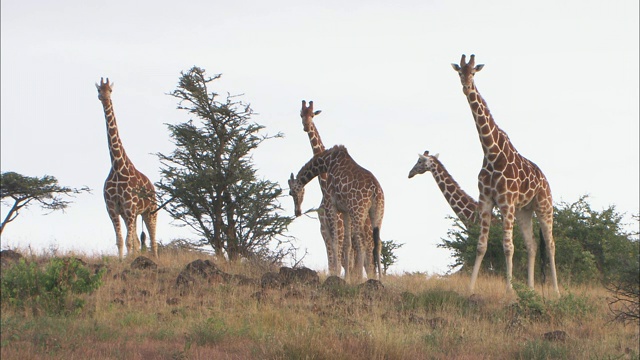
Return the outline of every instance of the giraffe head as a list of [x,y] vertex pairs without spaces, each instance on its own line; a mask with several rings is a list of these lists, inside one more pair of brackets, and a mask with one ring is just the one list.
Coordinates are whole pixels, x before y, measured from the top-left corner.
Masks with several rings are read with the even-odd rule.
[[475,65],[475,56],[473,53],[470,57],[470,60],[467,64],[466,62],[464,53],[461,58],[460,65],[453,63],[451,64],[454,70],[459,74],[461,82],[464,87],[470,87],[473,82],[473,78],[476,72],[479,72],[484,66],[484,64]]
[[310,125],[312,121],[314,116],[320,114],[321,110],[314,111],[313,108],[313,101],[309,101],[309,105],[307,108],[306,101],[302,99],[302,106],[301,110],[300,115],[302,119],[303,127],[305,132],[309,132],[310,130]]
[[101,78],[100,83],[101,84],[95,84],[99,94],[98,98],[102,101],[103,100],[111,99],[110,98],[113,86],[113,83],[110,83],[108,78],[107,78],[105,83],[103,78]]
[[440,154],[429,155],[429,151],[425,151],[423,155],[422,154],[418,154],[419,157],[417,162],[411,170],[408,177],[411,178],[416,175],[426,173],[424,172],[435,170],[435,159],[437,159]]
[[289,189],[290,187],[289,195],[293,197],[295,210],[295,216],[298,217],[301,215],[301,205],[303,201],[304,197],[304,185],[298,179],[294,178],[293,172],[288,181]]

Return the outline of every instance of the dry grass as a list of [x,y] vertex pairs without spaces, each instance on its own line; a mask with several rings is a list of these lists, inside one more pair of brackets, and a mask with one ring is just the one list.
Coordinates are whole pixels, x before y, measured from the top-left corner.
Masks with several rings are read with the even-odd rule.
[[[391,275],[383,279],[384,290],[367,291],[351,285],[327,290],[321,287],[301,286],[262,290],[259,284],[247,285],[221,282],[203,283],[184,293],[175,286],[177,276],[190,261],[207,257],[196,252],[161,252],[157,270],[130,270],[131,259],[121,262],[111,257],[76,255],[91,264],[106,264],[109,270],[104,277],[104,284],[93,294],[86,296],[87,304],[81,314],[73,317],[54,317],[17,310],[2,303],[1,359],[359,359],[637,359],[640,352],[638,326],[612,322],[606,299],[608,295],[604,288],[583,286],[564,289],[560,300],[538,297],[544,309],[539,315],[526,314],[527,302],[517,305],[518,295],[506,293],[503,278],[480,277],[477,286],[478,295],[470,299],[466,291],[469,279],[465,276],[429,277],[422,274]],[[228,274],[240,274],[257,279],[269,269],[246,264],[218,264]],[[563,341],[543,340],[543,333],[561,329],[569,336]],[[31,260],[40,259],[45,255],[30,255]],[[549,290],[538,288],[536,294],[545,293]],[[321,282],[327,277],[321,273]]]

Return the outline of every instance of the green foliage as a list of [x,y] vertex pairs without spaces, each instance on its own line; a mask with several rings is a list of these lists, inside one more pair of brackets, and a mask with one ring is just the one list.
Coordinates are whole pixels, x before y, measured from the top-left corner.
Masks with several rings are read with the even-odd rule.
[[6,200],[11,199],[13,203],[2,222],[0,226],[0,235],[4,229],[6,224],[12,221],[18,216],[21,209],[29,206],[32,202],[39,203],[41,208],[52,211],[66,209],[71,202],[62,199],[61,195],[70,196],[86,191],[90,191],[89,187],[84,187],[77,189],[58,185],[58,181],[55,177],[47,175],[40,178],[36,177],[25,176],[14,172],[4,172],[0,174],[0,198],[3,204],[8,204]]
[[579,319],[584,318],[592,312],[596,311],[596,305],[584,296],[579,296],[572,293],[563,294],[560,298],[551,300],[546,300],[534,290],[529,288],[523,284],[516,283],[512,285],[518,297],[518,302],[515,306],[516,311],[519,315],[531,320],[542,321],[547,321],[552,318],[559,322],[565,319]]
[[612,277],[616,277],[623,271],[625,264],[638,258],[638,243],[624,230],[623,215],[615,211],[615,206],[611,206],[599,212],[592,209],[587,200],[587,196],[582,196],[579,200],[573,203],[562,202],[554,211],[554,234],[556,241],[556,259],[559,269],[565,278],[579,282],[602,280]]
[[198,119],[167,126],[176,148],[171,154],[157,154],[163,166],[161,172],[163,179],[156,185],[168,205],[166,209],[173,218],[192,229],[200,238],[198,245],[210,244],[220,260],[226,255],[231,260],[237,260],[242,256],[278,260],[292,252],[291,239],[283,234],[293,218],[280,215],[282,209],[278,201],[283,192],[277,183],[259,178],[251,154],[264,140],[281,137],[281,133],[271,137],[259,134],[264,126],[250,122],[254,110],[235,96],[228,95],[225,101],[218,101],[218,94],[208,89],[212,82],[220,78],[219,74],[209,78],[203,69],[195,67],[182,73],[178,86],[170,95],[179,100],[178,109],[186,110]]
[[518,302],[516,306],[516,312],[521,316],[534,320],[544,320],[548,319],[547,308],[542,298],[532,289],[520,283],[514,283],[513,288],[518,297]]
[[579,296],[570,292],[563,294],[560,298],[553,300],[549,300],[549,308],[552,316],[557,319],[567,318],[568,319],[584,318],[589,314],[596,311],[596,305],[590,301],[586,296]]
[[77,260],[72,258],[68,259],[52,258],[43,270],[34,262],[27,263],[23,258],[15,265],[3,271],[1,282],[1,303],[21,309],[32,308],[36,311],[42,310],[51,315],[65,315],[73,313],[83,308],[85,302],[75,295],[91,293],[97,289],[102,284],[101,279],[106,270],[104,268],[94,274]]
[[[638,240],[624,230],[623,214],[618,213],[613,205],[601,211],[592,210],[587,201],[587,196],[583,196],[573,203],[562,202],[554,207],[554,238],[556,246],[556,266],[559,278],[565,283],[584,283],[616,278],[631,264],[637,264],[638,254]],[[476,247],[480,232],[480,225],[474,224],[467,228],[459,219],[454,218],[452,228],[438,246],[453,251],[454,263],[450,266],[452,269],[461,266],[464,271],[473,267],[476,255]],[[502,244],[503,234],[499,213],[495,212],[493,217],[499,220],[491,225],[487,251],[482,264],[484,270],[503,274],[506,266]],[[514,250],[513,265],[513,275],[515,279],[525,279],[527,260],[525,245],[519,228],[515,225],[513,233]],[[534,236],[538,237],[539,232],[537,222],[534,222]],[[540,279],[540,267],[536,266],[536,278]],[[540,253],[538,249],[536,263],[540,264]]]
[[[453,226],[448,232],[448,238],[442,240],[438,247],[448,249],[453,252],[454,263],[450,265],[451,269],[461,267],[465,271],[472,268],[476,257],[477,247],[477,242],[479,238],[481,229],[479,224],[475,224],[465,225],[459,218],[449,217],[453,222]],[[490,228],[490,232],[487,249],[482,264],[482,268],[486,271],[498,274],[503,274],[506,270],[506,264],[503,247],[503,233],[501,223],[501,216],[499,212],[495,211],[493,217],[495,221]],[[521,232],[516,225],[513,232],[514,253],[513,256],[513,274],[514,278],[524,278],[528,275],[526,273],[527,255],[525,245]],[[536,225],[533,230],[537,235],[538,229]]]
[[405,244],[400,244],[393,241],[395,240],[382,240],[381,259],[381,263],[384,275],[386,274],[389,267],[397,262],[397,257],[394,253],[394,251],[402,247]]

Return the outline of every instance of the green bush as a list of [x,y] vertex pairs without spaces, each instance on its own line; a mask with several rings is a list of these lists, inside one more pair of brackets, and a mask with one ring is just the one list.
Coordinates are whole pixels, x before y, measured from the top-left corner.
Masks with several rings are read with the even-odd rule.
[[513,288],[518,297],[518,301],[516,309],[518,314],[531,320],[548,320],[548,310],[546,305],[540,295],[539,295],[532,289],[520,283],[514,283]]
[[572,293],[563,294],[561,298],[555,299],[545,300],[534,290],[520,283],[514,283],[513,287],[518,297],[518,302],[515,307],[517,313],[522,316],[531,320],[542,321],[548,321],[552,318],[556,321],[561,321],[565,319],[569,319],[578,320],[582,318],[586,318],[590,313],[596,311],[596,307],[586,296],[579,296]]
[[94,274],[77,259],[68,259],[52,258],[43,269],[33,262],[27,262],[23,259],[15,265],[3,271],[1,282],[1,290],[0,299],[3,304],[20,309],[33,308],[35,312],[41,310],[51,315],[67,315],[79,311],[84,305],[84,301],[76,295],[91,293],[100,287],[102,277],[105,272],[104,268]]

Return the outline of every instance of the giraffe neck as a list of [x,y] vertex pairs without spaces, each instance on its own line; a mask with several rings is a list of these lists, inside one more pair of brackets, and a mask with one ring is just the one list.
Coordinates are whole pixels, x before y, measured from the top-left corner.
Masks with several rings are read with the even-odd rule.
[[463,87],[463,91],[467,98],[474,117],[477,129],[485,157],[489,154],[506,153],[510,152],[513,148],[507,135],[496,124],[485,101],[480,94],[473,81],[469,87]]
[[309,128],[307,132],[313,152],[314,156],[319,154],[325,151],[325,147],[322,141],[318,131],[313,121],[308,124]]
[[[322,141],[318,131],[315,125],[311,119],[308,124],[308,129],[305,129],[308,135],[314,156],[321,154],[325,151],[325,147]],[[326,173],[322,173],[318,175],[318,179],[321,190],[323,194],[326,194],[327,188],[327,177],[328,177]]]
[[432,158],[435,167],[430,171],[448,203],[459,218],[464,222],[477,222],[477,214],[478,202],[463,190],[438,159]]
[[111,99],[102,100],[106,122],[109,150],[113,170],[118,171],[129,167],[131,163],[125,151],[120,138],[117,126],[116,119],[113,109],[113,105]]
[[331,153],[331,152],[326,151],[314,156],[311,160],[310,160],[301,168],[296,177],[302,184],[304,186],[314,178],[320,174],[328,172],[328,163]]

